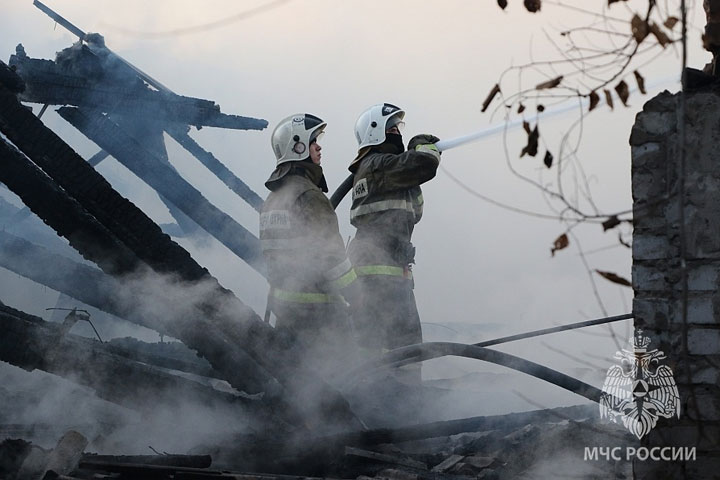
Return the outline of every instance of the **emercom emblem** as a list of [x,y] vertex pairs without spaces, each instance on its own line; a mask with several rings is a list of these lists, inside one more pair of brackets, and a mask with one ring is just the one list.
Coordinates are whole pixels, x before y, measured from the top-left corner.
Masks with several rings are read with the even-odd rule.
[[672,370],[666,365],[660,365],[660,361],[666,358],[663,352],[656,349],[648,351],[647,348],[651,341],[649,337],[642,335],[643,331],[639,328],[631,342],[633,349],[617,351],[614,358],[619,359],[621,364],[610,367],[602,389],[603,393],[599,405],[601,418],[607,417],[614,422],[619,423],[619,418],[628,430],[640,439],[655,427],[659,417],[670,418],[674,415],[680,416],[680,400]]

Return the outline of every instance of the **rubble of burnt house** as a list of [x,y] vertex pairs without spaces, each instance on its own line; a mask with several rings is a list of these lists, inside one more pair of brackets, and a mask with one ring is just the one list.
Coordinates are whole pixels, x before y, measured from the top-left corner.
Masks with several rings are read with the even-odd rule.
[[[581,380],[487,347],[567,328],[561,327],[474,344],[429,343],[392,351],[380,361],[323,380],[297,362],[298,349],[218,281],[138,207],[118,193],[94,167],[110,155],[154,189],[177,221],[176,233],[201,228],[262,275],[264,267],[257,237],[205,198],[171,166],[162,136],[169,135],[258,212],[264,200],[188,134],[191,126],[260,130],[268,126],[265,120],[226,114],[212,101],[178,95],[110,50],[99,34],[87,34],[36,0],[35,5],[80,39],[51,60],[34,59],[19,45],[7,64],[0,62],[0,182],[23,201],[24,209],[0,200],[0,220],[13,223],[33,215],[53,229],[26,236],[0,230],[0,263],[2,267],[78,301],[176,340],[149,343],[130,338],[111,340],[78,336],[69,331],[77,323],[93,324],[89,314],[78,308],[60,312],[61,322],[51,322],[12,308],[12,298],[0,298],[0,361],[21,369],[15,376],[37,374],[34,387],[23,391],[9,374],[0,384],[0,400],[32,409],[56,400],[45,390],[50,376],[63,379],[68,390],[65,418],[48,418],[46,423],[28,423],[0,407],[0,479],[180,478],[295,479],[312,477],[403,480],[553,478],[566,474],[582,478],[631,478],[647,467],[612,456],[585,458],[587,446],[605,451],[632,445],[635,439],[623,426],[600,420],[597,404],[605,393]],[[694,335],[688,353],[674,339],[662,339],[662,348],[703,371],[685,384],[699,389],[680,428],[684,434],[705,421],[715,433],[717,376],[712,363],[718,344],[706,339],[717,332],[717,314],[687,328],[667,315],[668,296],[678,302],[678,288],[658,283],[677,239],[673,209],[659,206],[652,197],[667,184],[665,161],[673,148],[654,146],[666,132],[657,132],[657,115],[669,117],[675,101],[662,96],[648,103],[631,138],[634,149],[633,181],[636,206],[641,208],[640,239],[634,245],[636,305],[643,327],[662,329],[670,322]],[[442,385],[406,386],[381,373],[389,367],[451,354],[503,365],[576,393],[583,405],[422,423],[423,409],[444,404],[449,390]],[[42,115],[50,105],[59,107],[57,113],[101,149],[85,160],[42,122]],[[697,258],[698,275],[690,272],[692,308],[714,306],[715,259]],[[190,438],[180,452],[154,451],[152,431],[131,428],[163,415],[163,435]],[[173,417],[188,415],[188,410],[207,411],[211,434],[195,438],[192,430],[174,431]],[[716,461],[717,445],[704,439],[702,453],[712,459],[686,467],[685,477]],[[142,446],[143,453],[124,451],[120,437]],[[183,297],[174,296],[172,285],[183,286]],[[36,116],[27,105],[45,105]],[[643,445],[651,447],[658,437],[648,436]],[[652,183],[641,181],[643,175],[654,175]]]

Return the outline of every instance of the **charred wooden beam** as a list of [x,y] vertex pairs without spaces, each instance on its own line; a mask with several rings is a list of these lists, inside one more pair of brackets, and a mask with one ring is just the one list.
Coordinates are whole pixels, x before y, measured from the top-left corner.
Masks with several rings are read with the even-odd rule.
[[[145,315],[135,309],[135,304],[122,301],[118,293],[124,288],[122,282],[94,267],[80,263],[16,236],[0,231],[0,266],[40,284],[61,292],[86,304],[141,326],[153,329],[158,327],[158,323],[147,319]],[[112,353],[156,366],[173,369],[204,376],[218,377],[220,375],[204,362],[191,363],[161,356],[148,354],[135,349],[110,342],[105,345]],[[46,268],[50,264],[54,268]]]
[[203,359],[197,357],[193,358],[177,358],[163,353],[162,348],[171,345],[183,345],[177,342],[157,344],[152,344],[133,339],[133,342],[128,342],[127,339],[115,339],[105,342],[105,347],[108,352],[126,358],[137,361],[156,367],[160,367],[212,378],[218,378],[222,376],[217,372]]
[[62,107],[57,111],[60,115],[103,149],[109,153],[204,229],[260,273],[264,275],[265,267],[259,241],[256,237],[231,217],[213,205],[196,189],[158,156],[141,145],[136,139],[129,135],[112,120],[98,112],[82,111],[76,108]]
[[[90,42],[87,46],[77,45],[66,50],[83,49],[84,56],[98,54],[96,63],[103,69],[94,75],[72,75],[70,71],[55,62],[29,58],[20,45],[10,61],[12,68],[19,69],[28,80],[30,87],[20,98],[25,101],[46,104],[72,105],[125,116],[129,118],[149,120],[164,127],[173,137],[234,191],[259,211],[263,200],[213,156],[183,132],[187,127],[183,124],[200,126],[204,125],[233,128],[261,129],[267,127],[267,121],[221,114],[217,105],[210,101],[178,96],[165,87],[135,71],[131,65],[103,60],[103,47]],[[133,72],[152,84],[160,91],[149,90],[142,82],[133,81]],[[196,111],[195,115],[181,112],[177,105]],[[124,75],[113,74],[119,65],[125,69]],[[16,74],[12,72],[16,82],[23,80]],[[83,55],[77,54],[77,62],[82,62]],[[128,79],[124,84],[119,79]],[[76,27],[68,25],[71,30]]]
[[[64,293],[87,304],[147,328],[157,329],[161,323],[136,310],[137,304],[125,301],[117,294],[125,288],[121,282],[93,267],[73,261],[62,255],[54,254],[47,249],[5,232],[0,232],[0,266],[39,283]],[[28,202],[47,223],[55,226],[61,216],[62,224],[74,232],[69,236],[71,244],[83,253],[87,242],[96,250],[107,243],[114,249],[118,243],[91,218],[71,199],[56,187],[52,181],[22,155],[4,142],[0,140],[0,161],[4,167],[0,171],[0,180],[9,185],[23,200]],[[168,361],[163,361],[161,366],[207,375],[209,369]],[[99,258],[111,259],[115,252],[112,248],[109,252],[99,251]],[[134,254],[128,261],[138,262]],[[22,185],[15,181],[16,177],[22,178]],[[161,333],[170,334],[167,330],[160,327]],[[49,204],[62,210],[46,208]],[[36,202],[45,202],[43,206],[37,207]],[[85,243],[77,244],[76,237]],[[126,271],[134,271],[135,265]],[[91,255],[90,260],[96,259]]]
[[67,238],[71,245],[84,255],[88,260],[95,261],[109,273],[122,275],[136,270],[140,265],[140,260],[111,234],[105,227],[100,224],[76,201],[70,197],[50,178],[20,152],[4,140],[0,139],[0,161],[4,167],[0,169],[0,181],[22,198],[26,205],[46,223],[57,226],[56,230],[58,234]]
[[192,259],[189,253],[164,234],[152,220],[128,200],[119,195],[105,179],[19,102],[13,94],[4,88],[0,88],[0,130],[37,165],[94,217],[120,239],[140,258],[158,272],[173,273],[188,281],[207,279],[210,274]]
[[[119,301],[117,293],[122,287],[121,283],[97,268],[77,262],[24,239],[5,232],[0,231],[0,266],[40,284],[61,292],[86,304],[137,324],[151,328],[156,325],[140,316],[136,317],[131,305]],[[46,268],[50,264],[54,268]]]
[[0,360],[30,371],[37,369],[68,378],[94,389],[98,397],[142,411],[152,411],[158,404],[174,406],[191,398],[208,405],[224,404],[247,408],[260,403],[228,393],[219,391],[195,382],[110,353],[103,344],[95,340],[70,334],[62,336],[58,324],[50,323],[6,306],[0,306],[0,323],[3,333],[0,343]]
[[344,452],[346,456],[350,456],[377,462],[403,466],[419,470],[428,470],[427,465],[412,459],[395,456],[351,447],[345,447]]
[[86,454],[80,459],[87,464],[98,465],[128,464],[145,465],[168,466],[196,468],[207,468],[211,466],[212,460],[211,455],[178,455],[174,454],[158,455],[108,455]]
[[[150,89],[136,76],[136,72],[126,67],[117,56],[104,47],[78,44],[75,48],[84,50],[85,56],[94,56],[97,75],[89,77],[75,74],[70,70],[64,69],[53,61],[30,58],[22,51],[10,57],[10,66],[16,68],[17,73],[28,86],[19,98],[28,102],[55,105],[70,105],[131,116],[151,118],[164,123],[248,130],[261,130],[267,127],[267,120],[221,113],[218,105],[209,100],[183,96],[167,91],[158,91]],[[96,55],[96,51],[104,49],[106,57]],[[119,68],[124,70],[120,76],[115,74]],[[131,80],[125,84],[121,80]]]
[[20,76],[16,73],[14,69],[4,64],[0,64],[0,84],[4,85],[8,89],[12,92],[16,93],[20,93],[24,91],[26,87],[24,82]]
[[[189,479],[196,478],[224,478],[223,472],[216,470],[209,470],[198,468],[174,466],[170,465],[154,465],[127,463],[107,463],[82,460],[79,463],[79,469],[97,472],[108,472],[120,474],[120,478],[164,479],[181,478]],[[203,477],[197,477],[194,475],[203,475]]]
[[[133,252],[149,260],[152,266],[166,272],[173,272],[190,280],[203,280],[211,287],[206,299],[197,299],[200,306],[190,311],[177,312],[172,309],[173,298],[157,298],[152,300],[161,304],[165,302],[168,320],[143,316],[151,328],[179,339],[202,354],[237,388],[253,393],[264,389],[271,376],[240,348],[252,346],[253,339],[245,337],[243,343],[230,341],[204,318],[220,304],[236,304],[233,314],[244,315],[247,321],[262,325],[260,318],[225,289],[204,269],[194,262],[187,252],[161,232],[158,226],[136,207],[117,193],[100,175],[20,104],[6,89],[0,86],[0,129],[16,144],[29,151],[49,175],[59,178],[63,188],[45,194],[43,188],[50,190],[54,184],[7,143],[2,143],[3,163],[9,166],[0,170],[4,183],[11,188],[16,187],[16,192],[26,204],[33,207],[41,218],[60,234],[78,237],[74,245],[87,259],[95,262],[109,274],[118,271],[112,260],[119,255],[111,249],[116,243],[119,251],[125,252],[128,244]],[[114,235],[123,238],[123,243],[101,236],[105,230],[98,227],[96,220],[100,220]],[[91,208],[92,216],[78,208],[70,208],[76,203],[65,194],[69,193]],[[120,265],[136,262],[136,266],[141,265],[134,256]],[[133,270],[128,265],[123,271]],[[66,204],[68,208],[57,208]],[[259,355],[268,353],[255,351]]]

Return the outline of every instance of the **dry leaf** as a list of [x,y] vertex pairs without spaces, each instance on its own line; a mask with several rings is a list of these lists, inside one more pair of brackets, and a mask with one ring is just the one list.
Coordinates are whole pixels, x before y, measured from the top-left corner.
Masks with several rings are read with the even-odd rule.
[[631,20],[631,28],[632,34],[638,44],[642,42],[649,34],[649,28],[647,22],[639,17],[636,13]]
[[523,113],[526,107],[521,103],[520,103],[518,107],[517,112],[518,114]]
[[526,8],[529,12],[534,13],[540,10],[541,8],[541,0],[524,0],[524,4]]
[[629,97],[629,90],[628,86],[626,82],[621,80],[615,87],[615,90],[617,93],[624,106],[627,106],[627,101]]
[[498,6],[502,9],[504,10],[506,8],[508,4],[507,0],[497,0]]
[[675,25],[679,22],[678,18],[673,16],[669,16],[666,20],[663,25],[667,28],[671,30],[673,29]]
[[667,46],[671,41],[669,37],[665,34],[657,24],[653,23],[650,26],[650,31],[656,38],[663,48]]
[[567,235],[568,234],[562,234],[553,242],[553,246],[551,250],[551,255],[554,256],[555,252],[559,250],[561,250],[565,248],[569,245],[569,239]]
[[558,77],[548,81],[539,84],[534,87],[538,90],[554,88],[560,84],[563,78],[562,74],[561,76]]
[[606,102],[611,109],[611,111],[614,107],[612,98],[611,93],[609,90],[605,89],[602,91],[604,91]]
[[619,284],[625,286],[632,287],[632,285],[629,281],[622,277],[614,273],[610,272],[601,271],[596,269],[595,271],[604,278],[614,283]]
[[647,93],[645,87],[644,77],[636,70],[633,72],[635,77],[638,88],[642,94],[646,94]]
[[592,111],[598,104],[600,100],[600,98],[598,94],[594,91],[592,91],[589,95],[590,101],[589,110],[587,111]]
[[544,105],[540,104],[538,105],[537,106],[537,111],[542,113],[545,109]]
[[538,126],[536,125],[534,129],[528,134],[528,144],[522,149],[520,157],[522,157],[527,154],[533,157],[537,155],[538,147],[538,143],[539,135]]
[[500,93],[500,89],[499,84],[496,84],[489,93],[485,100],[484,100],[481,112],[485,112],[489,105],[497,94]]
[[548,168],[551,168],[553,161],[554,158],[552,154],[548,151],[547,150],[543,161],[544,165]]
[[609,217],[606,221],[602,222],[603,231],[606,231],[613,228],[621,223],[621,222],[616,215]]

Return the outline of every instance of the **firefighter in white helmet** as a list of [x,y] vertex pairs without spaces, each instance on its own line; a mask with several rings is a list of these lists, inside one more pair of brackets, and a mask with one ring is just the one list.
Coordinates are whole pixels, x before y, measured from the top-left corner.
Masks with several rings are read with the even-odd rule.
[[[415,249],[411,242],[414,226],[422,218],[423,200],[420,185],[433,178],[439,165],[440,154],[434,144],[440,139],[432,135],[417,135],[410,140],[406,152],[401,134],[405,112],[396,106],[386,103],[372,106],[360,115],[355,125],[358,153],[348,168],[354,175],[352,194],[351,222],[358,230],[349,247],[349,255],[355,269],[362,294],[362,307],[353,311],[353,321],[359,346],[371,355],[376,355],[384,351],[422,342],[421,326],[414,295],[411,266],[415,261]],[[420,381],[419,363],[401,376],[410,381]]]
[[347,305],[342,294],[350,289],[356,275],[346,255],[345,247],[339,232],[336,214],[326,195],[327,187],[321,164],[321,147],[318,141],[327,124],[315,115],[301,113],[289,116],[278,123],[272,134],[271,142],[277,161],[276,168],[264,185],[271,191],[264,204],[260,216],[260,237],[262,250],[267,263],[268,279],[271,289],[268,299],[269,307],[276,316],[276,328],[284,331],[305,345],[309,366],[321,370],[334,366],[325,355],[340,354],[348,347],[351,337]]

